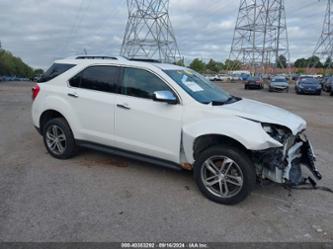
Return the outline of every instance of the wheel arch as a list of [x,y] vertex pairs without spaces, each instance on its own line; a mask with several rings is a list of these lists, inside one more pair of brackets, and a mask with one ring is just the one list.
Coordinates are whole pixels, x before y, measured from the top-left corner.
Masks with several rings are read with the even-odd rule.
[[217,145],[227,145],[235,147],[249,154],[250,152],[243,144],[235,139],[225,135],[219,134],[207,134],[196,137],[193,143],[193,156],[194,160],[198,159],[199,154],[208,148]]
[[68,122],[64,115],[60,112],[56,110],[52,109],[47,109],[49,110],[45,110],[41,115],[39,119],[39,126],[41,133],[43,133],[44,127],[47,122],[52,119],[57,118],[64,118]]

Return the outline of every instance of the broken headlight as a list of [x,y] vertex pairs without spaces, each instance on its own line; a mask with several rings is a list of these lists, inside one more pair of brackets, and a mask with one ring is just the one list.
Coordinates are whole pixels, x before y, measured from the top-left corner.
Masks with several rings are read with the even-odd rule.
[[288,139],[292,134],[290,130],[288,128],[281,126],[273,124],[262,123],[262,126],[266,133],[270,135],[272,138],[276,140],[282,144],[285,144]]

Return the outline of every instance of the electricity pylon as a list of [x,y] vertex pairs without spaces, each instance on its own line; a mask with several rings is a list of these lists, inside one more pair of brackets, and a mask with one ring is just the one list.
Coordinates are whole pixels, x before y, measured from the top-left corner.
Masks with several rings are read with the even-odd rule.
[[121,55],[128,58],[151,59],[156,59],[163,62],[174,63],[182,59],[171,24],[169,16],[169,0],[127,0],[128,10],[128,20],[124,37],[121,49]]
[[282,67],[286,67],[290,61],[289,46],[284,0],[241,0],[238,16],[235,28],[233,40],[229,59],[238,61],[243,65],[255,72],[259,71],[264,72],[269,68]]
[[315,48],[313,54],[314,56],[318,56],[321,61],[326,63],[324,64],[326,68],[327,69],[331,69],[333,65],[332,61],[333,49],[333,16],[332,11],[333,9],[332,0],[327,0],[327,6],[326,10],[325,15],[322,32]]

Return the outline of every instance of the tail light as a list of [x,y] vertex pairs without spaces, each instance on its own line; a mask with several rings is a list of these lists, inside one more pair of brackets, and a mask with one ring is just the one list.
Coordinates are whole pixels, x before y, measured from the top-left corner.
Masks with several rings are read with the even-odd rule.
[[38,84],[36,84],[32,89],[32,100],[36,100],[35,99],[40,91],[40,88]]

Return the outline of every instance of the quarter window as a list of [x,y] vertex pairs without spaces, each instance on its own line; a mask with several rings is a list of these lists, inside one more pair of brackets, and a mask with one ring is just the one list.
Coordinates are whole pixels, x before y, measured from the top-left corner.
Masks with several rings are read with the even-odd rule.
[[69,82],[72,87],[76,87],[93,90],[105,92],[115,93],[119,93],[120,87],[119,81],[120,71],[119,67],[109,66],[93,66],[86,69],[82,72],[74,77]]
[[76,65],[70,64],[63,64],[55,63],[44,73],[39,81],[41,83],[49,81],[53,79],[62,74],[70,69]]
[[167,91],[165,90],[171,91],[169,87],[159,78],[155,75],[147,71],[142,69],[130,68],[124,68],[123,85],[122,90],[122,94],[135,97],[150,99],[152,99],[153,95],[155,91]]

